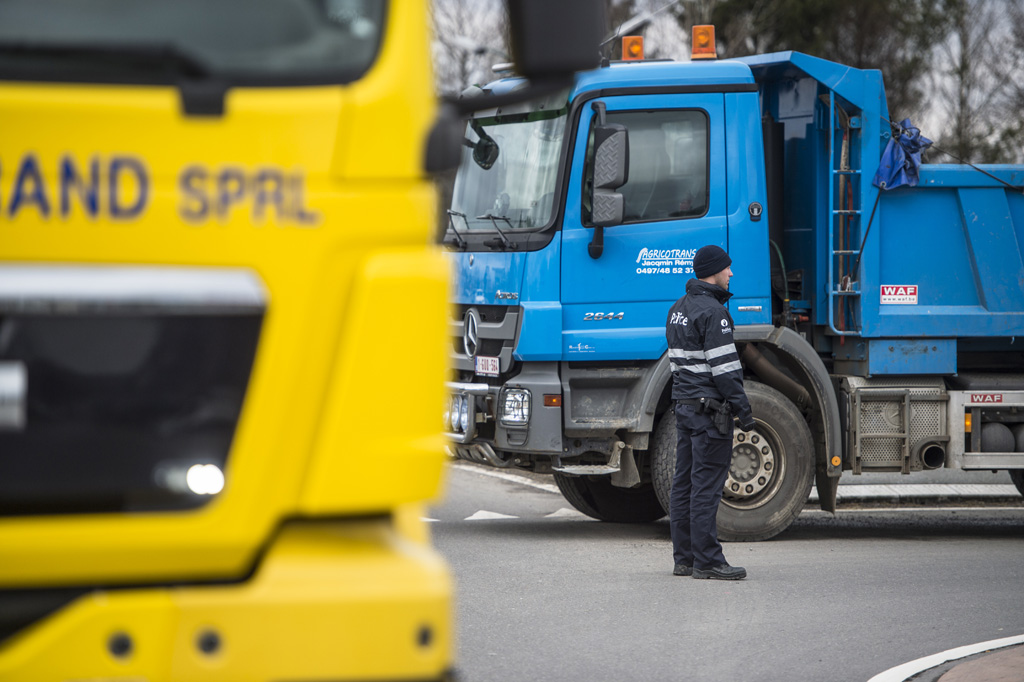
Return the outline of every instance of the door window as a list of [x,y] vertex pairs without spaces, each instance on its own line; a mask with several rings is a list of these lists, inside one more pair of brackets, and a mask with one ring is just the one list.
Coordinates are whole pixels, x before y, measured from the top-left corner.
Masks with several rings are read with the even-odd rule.
[[[628,181],[619,189],[624,199],[624,223],[633,223],[704,216],[708,209],[708,162],[709,154],[708,133],[709,119],[702,110],[657,110],[648,111],[608,112],[606,122],[624,125],[629,132],[629,162]],[[593,177],[593,126],[587,148],[583,202],[583,223],[591,226],[590,200]]]

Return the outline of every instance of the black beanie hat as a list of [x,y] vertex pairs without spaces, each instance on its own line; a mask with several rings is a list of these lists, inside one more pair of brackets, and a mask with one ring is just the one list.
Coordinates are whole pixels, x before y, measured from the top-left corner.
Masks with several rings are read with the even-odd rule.
[[716,245],[707,245],[698,250],[693,260],[694,272],[697,279],[704,279],[724,270],[730,266],[732,261],[728,254],[720,247]]

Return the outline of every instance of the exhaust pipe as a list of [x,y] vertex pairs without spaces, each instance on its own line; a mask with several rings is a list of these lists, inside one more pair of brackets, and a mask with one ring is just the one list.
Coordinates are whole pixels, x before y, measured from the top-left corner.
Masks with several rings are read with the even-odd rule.
[[945,465],[946,449],[945,443],[934,440],[926,440],[916,445],[914,449],[916,455],[920,460],[923,468],[927,470],[932,470],[941,468]]
[[744,362],[764,383],[778,390],[803,411],[812,404],[809,392],[801,385],[774,366],[758,349],[754,343],[747,343],[741,355]]

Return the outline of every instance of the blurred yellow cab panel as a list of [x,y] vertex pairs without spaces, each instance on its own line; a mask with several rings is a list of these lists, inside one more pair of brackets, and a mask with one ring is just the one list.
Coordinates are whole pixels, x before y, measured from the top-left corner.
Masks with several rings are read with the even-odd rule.
[[[422,150],[434,114],[426,2],[354,0],[8,0],[0,4],[0,680],[77,680],[446,679],[451,667],[451,583],[447,568],[430,548],[419,510],[439,491],[443,460],[440,430],[445,372],[447,266],[431,240],[436,198],[422,171]],[[411,393],[399,397],[393,387],[403,378]]]

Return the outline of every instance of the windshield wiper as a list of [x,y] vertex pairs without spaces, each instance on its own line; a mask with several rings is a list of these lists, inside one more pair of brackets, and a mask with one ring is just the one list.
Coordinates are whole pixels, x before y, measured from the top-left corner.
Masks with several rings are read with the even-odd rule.
[[455,227],[453,217],[457,216],[462,218],[468,229],[468,221],[465,214],[454,210],[449,209],[445,212],[449,215],[449,224],[454,235],[456,248],[464,249],[468,246],[468,242],[464,239],[462,237]]
[[504,232],[497,226],[497,220],[504,220],[510,229],[514,229],[510,219],[505,216],[499,216],[491,213],[488,213],[475,218],[479,220],[490,220],[500,236],[500,241],[497,239],[488,240],[483,243],[490,248],[495,248],[502,246],[509,249],[513,249],[517,248],[517,244],[508,239]]

